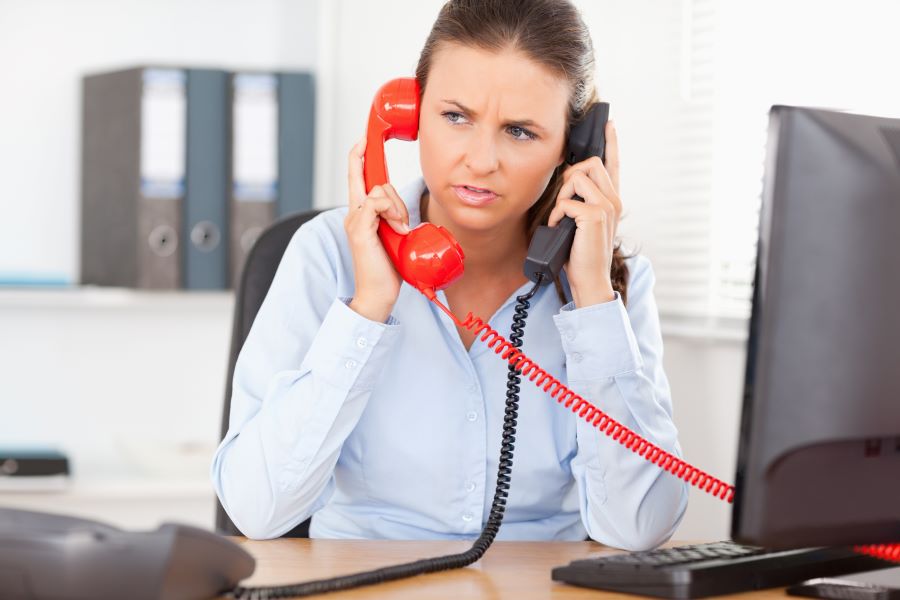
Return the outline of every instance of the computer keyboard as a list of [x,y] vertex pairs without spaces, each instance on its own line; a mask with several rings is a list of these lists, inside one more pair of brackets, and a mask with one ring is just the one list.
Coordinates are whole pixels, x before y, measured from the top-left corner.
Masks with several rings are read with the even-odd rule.
[[851,548],[835,547],[783,550],[772,550],[723,541],[572,561],[569,565],[553,568],[553,580],[584,587],[665,598],[687,599],[790,585],[811,578],[845,574],[888,567],[890,563],[853,552]]

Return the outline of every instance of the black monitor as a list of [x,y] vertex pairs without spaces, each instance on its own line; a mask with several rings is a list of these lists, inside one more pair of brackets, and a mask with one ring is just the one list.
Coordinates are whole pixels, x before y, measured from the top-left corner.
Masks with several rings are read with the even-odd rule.
[[773,106],[769,118],[769,135],[750,328],[731,535],[735,540],[772,548],[900,542],[900,120],[807,108]]
[[731,535],[736,541],[774,548],[900,542],[900,120],[815,109],[777,106],[770,111],[769,136],[748,349]]

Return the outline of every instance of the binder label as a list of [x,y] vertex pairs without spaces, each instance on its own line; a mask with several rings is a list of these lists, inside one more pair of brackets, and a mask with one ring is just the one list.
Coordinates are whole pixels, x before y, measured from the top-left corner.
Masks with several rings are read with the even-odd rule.
[[141,156],[140,160],[141,194],[147,198],[177,198],[183,196],[185,184],[186,107],[185,72],[179,69],[146,69],[143,73],[143,91],[141,103]]
[[273,201],[277,195],[278,165],[278,123],[277,78],[270,74],[240,73],[233,77],[233,191],[235,199],[245,201]]

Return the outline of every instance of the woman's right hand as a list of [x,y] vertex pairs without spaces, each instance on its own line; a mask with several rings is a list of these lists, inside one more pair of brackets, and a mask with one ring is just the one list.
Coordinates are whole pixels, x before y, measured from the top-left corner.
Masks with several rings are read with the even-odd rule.
[[369,194],[365,194],[365,185],[363,173],[363,163],[367,137],[363,137],[350,151],[348,175],[349,207],[344,223],[352,255],[354,268],[355,292],[349,307],[368,319],[379,322],[386,322],[398,297],[402,280],[389,258],[377,233],[380,218],[384,218],[395,231],[403,234],[408,233],[408,212],[401,198],[389,183],[373,187]]

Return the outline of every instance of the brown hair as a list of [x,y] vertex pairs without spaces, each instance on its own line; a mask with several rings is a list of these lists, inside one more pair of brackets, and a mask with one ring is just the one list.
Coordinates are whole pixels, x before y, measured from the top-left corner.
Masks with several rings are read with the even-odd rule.
[[[499,51],[512,47],[568,81],[570,90],[565,140],[567,140],[571,124],[579,120],[591,105],[599,101],[593,78],[594,52],[589,32],[576,8],[567,0],[450,0],[443,6],[423,47],[416,69],[416,77],[423,94],[434,53],[441,43],[454,43],[488,50]],[[543,194],[527,213],[527,231],[529,240],[537,227],[546,224],[562,184],[563,163],[554,172]],[[611,280],[614,289],[619,292],[624,303],[627,298],[628,266],[618,243],[612,255]],[[555,283],[561,301],[567,302],[558,277]]]

